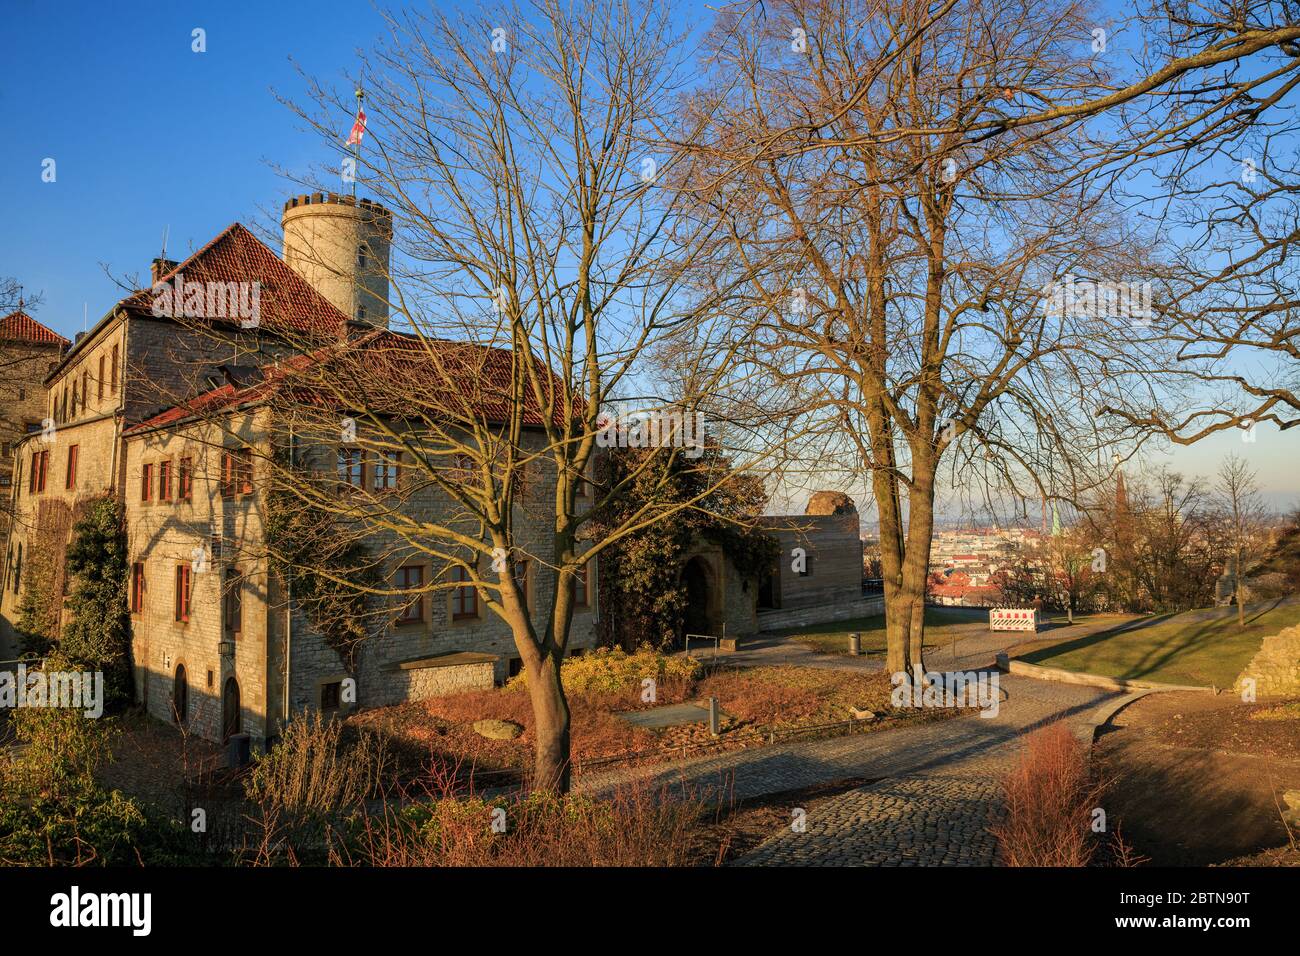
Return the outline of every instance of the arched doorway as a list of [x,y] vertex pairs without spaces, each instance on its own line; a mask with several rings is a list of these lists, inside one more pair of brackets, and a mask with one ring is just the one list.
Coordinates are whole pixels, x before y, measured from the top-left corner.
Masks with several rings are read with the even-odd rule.
[[239,733],[241,729],[240,708],[240,696],[239,687],[236,680],[232,675],[225,683],[223,691],[223,743],[232,736]]
[[183,726],[186,722],[188,713],[188,689],[186,671],[184,664],[178,664],[174,676],[173,699],[172,703],[174,719],[179,724]]
[[712,634],[714,621],[713,607],[714,597],[713,574],[706,559],[701,556],[695,556],[684,565],[682,572],[682,581],[686,594],[686,605],[683,618],[683,634]]

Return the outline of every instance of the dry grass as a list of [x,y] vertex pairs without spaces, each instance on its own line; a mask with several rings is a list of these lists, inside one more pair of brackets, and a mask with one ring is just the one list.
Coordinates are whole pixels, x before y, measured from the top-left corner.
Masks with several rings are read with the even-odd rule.
[[[642,701],[639,683],[618,691],[571,692],[568,696],[571,712],[571,753],[575,764],[636,753],[644,760],[669,759],[683,748],[704,744],[723,749],[760,745],[770,730],[785,731],[848,719],[851,707],[875,711],[880,717],[871,727],[895,725],[898,721],[946,719],[956,712],[932,709],[892,710],[889,701],[891,687],[886,674],[775,666],[738,669],[720,668],[691,679],[669,677],[658,682],[654,702]],[[399,759],[403,779],[409,783],[433,778],[450,765],[458,766],[463,782],[498,783],[501,772],[517,775],[530,767],[533,757],[533,716],[528,694],[507,689],[465,693],[365,711],[350,717],[350,724],[382,733]],[[619,717],[620,713],[703,699],[716,696],[724,715],[721,738],[712,738],[703,722],[655,730],[638,727]],[[524,727],[522,735],[512,740],[488,740],[472,730],[473,721],[489,718],[512,721]]]
[[697,803],[653,792],[642,785],[625,788],[607,798],[596,799],[575,794],[559,797],[541,792],[488,801],[478,797],[442,795],[364,818],[347,844],[336,846],[330,856],[331,865],[462,867],[686,866],[698,863],[693,832],[705,810]]

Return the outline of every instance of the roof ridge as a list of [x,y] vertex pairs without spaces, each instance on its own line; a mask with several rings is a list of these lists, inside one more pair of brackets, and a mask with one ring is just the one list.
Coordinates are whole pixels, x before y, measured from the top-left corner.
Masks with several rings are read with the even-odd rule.
[[[5,332],[4,327],[6,323],[19,327],[14,330],[19,337],[8,340],[15,341],[23,341],[42,342],[67,345],[71,344],[70,340],[61,335],[37,320],[24,310],[20,308],[13,312],[0,318],[0,339],[5,339]],[[35,328],[30,330],[21,328],[24,324]]]

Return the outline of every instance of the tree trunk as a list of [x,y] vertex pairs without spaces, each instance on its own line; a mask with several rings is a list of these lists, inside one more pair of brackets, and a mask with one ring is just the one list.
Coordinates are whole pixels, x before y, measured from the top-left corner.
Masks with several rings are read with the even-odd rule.
[[925,596],[934,525],[934,487],[935,459],[913,447],[913,472],[909,500],[907,546],[903,570],[904,588],[910,600],[910,625],[908,633],[908,669],[916,681],[923,681],[925,670],[923,647],[925,622]]
[[1245,618],[1244,607],[1242,577],[1242,550],[1238,548],[1236,554],[1234,582],[1234,586],[1238,610],[1239,627],[1244,628],[1246,624]]
[[887,580],[885,588],[886,592],[886,629],[887,651],[886,669],[889,674],[908,673],[907,653],[910,631],[912,601],[900,585]]
[[570,712],[560,679],[560,657],[555,654],[547,654],[527,670],[528,687],[534,714],[535,758],[532,788],[561,794],[568,793],[571,783],[570,741],[571,721]]

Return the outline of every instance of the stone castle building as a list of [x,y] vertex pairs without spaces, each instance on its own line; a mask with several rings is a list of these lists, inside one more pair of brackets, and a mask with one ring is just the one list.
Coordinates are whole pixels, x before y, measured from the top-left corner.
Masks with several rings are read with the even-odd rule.
[[20,300],[18,310],[0,319],[0,492],[5,502],[0,508],[0,542],[7,539],[10,514],[9,507],[14,478],[15,448],[27,435],[41,431],[48,412],[48,400],[45,379],[58,365],[70,342],[37,321],[24,311],[24,303]]
[[[383,349],[412,338],[387,330],[389,214],[375,203],[315,193],[285,203],[283,259],[236,222],[183,262],[154,260],[151,287],[123,298],[63,353],[51,341],[39,407],[30,408],[31,420],[52,419],[53,428],[16,436],[11,454],[13,523],[0,585],[0,659],[11,660],[22,651],[17,626],[22,589],[32,585],[33,554],[54,568],[41,586],[63,593],[62,561],[71,528],[88,503],[110,494],[124,504],[131,562],[130,608],[137,700],[158,718],[183,720],[199,735],[219,741],[235,731],[248,732],[256,745],[276,736],[283,721],[300,709],[339,711],[492,684],[519,667],[508,627],[482,607],[471,587],[429,591],[361,651],[351,667],[310,621],[298,601],[267,565],[265,501],[257,463],[273,452],[285,428],[264,396],[271,374],[302,355],[303,341]],[[369,491],[401,492],[401,464],[379,463],[357,452],[348,475]],[[570,646],[579,651],[594,644],[595,567],[580,586]],[[543,507],[521,508],[516,533],[542,547],[552,526]],[[399,497],[403,508],[436,516],[452,506],[427,488]],[[401,581],[429,583],[435,571],[427,561],[395,557],[389,570]],[[322,470],[344,460],[334,443],[302,450]],[[540,566],[526,570],[525,592],[541,594],[552,572]],[[160,315],[158,289],[175,284],[177,309]],[[229,289],[228,302],[255,309],[213,307],[211,289]],[[193,282],[209,290],[206,302],[181,297]],[[546,502],[546,477],[538,476],[527,492]],[[342,686],[346,677],[354,679],[355,699]],[[256,282],[256,299],[241,291]]]
[[[216,741],[241,731],[263,746],[296,711],[334,713],[494,685],[521,667],[511,632],[451,565],[432,561],[394,531],[367,530],[366,544],[382,557],[385,585],[416,595],[379,621],[353,654],[329,637],[289,582],[272,569],[271,463],[288,460],[291,466],[420,522],[448,525],[456,504],[397,453],[378,452],[370,436],[303,432],[294,411],[306,376],[340,357],[379,362],[404,350],[420,356],[429,343],[388,329],[390,215],[378,204],[316,193],[291,199],[283,210],[283,256],[277,255],[240,224],[233,224],[184,261],[154,260],[151,287],[124,297],[72,345],[23,316],[0,326],[21,339],[30,386],[17,406],[10,461],[12,521],[0,583],[0,661],[23,653],[18,625],[25,588],[65,593],[64,554],[74,524],[90,504],[108,495],[122,504],[128,537],[131,644],[136,700],[158,719],[183,721],[193,732]],[[700,542],[680,570],[692,601],[688,632],[733,636],[871,612],[862,598],[862,554],[856,507],[843,494],[819,493],[805,515],[764,518],[764,528],[780,543],[780,556],[762,581],[745,581],[719,548]],[[548,555],[554,528],[555,475],[538,468],[515,503],[515,543],[526,554]],[[575,607],[569,647],[576,654],[596,644],[600,569],[592,561],[574,585]],[[555,573],[542,560],[526,560],[514,570],[540,630]],[[490,379],[494,361],[510,362],[510,353],[471,347],[486,358],[479,370]],[[545,433],[524,415],[523,443],[541,448]],[[506,414],[484,399],[483,421]]]

